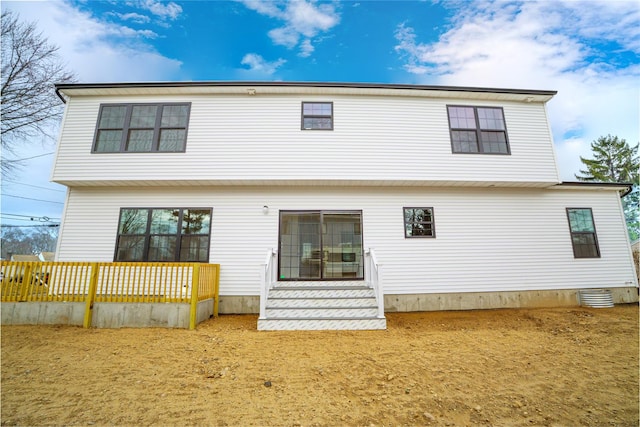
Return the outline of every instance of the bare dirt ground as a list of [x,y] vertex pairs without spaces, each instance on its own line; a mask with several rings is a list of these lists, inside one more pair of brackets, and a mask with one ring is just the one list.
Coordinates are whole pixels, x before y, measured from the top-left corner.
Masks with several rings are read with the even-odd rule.
[[224,316],[201,323],[196,331],[160,329],[85,330],[77,327],[3,326],[1,330],[1,425],[75,425],[354,426],[488,425],[503,426],[639,426],[639,338],[637,305],[625,305],[610,309],[565,308],[388,314],[388,331],[256,332],[257,316]]

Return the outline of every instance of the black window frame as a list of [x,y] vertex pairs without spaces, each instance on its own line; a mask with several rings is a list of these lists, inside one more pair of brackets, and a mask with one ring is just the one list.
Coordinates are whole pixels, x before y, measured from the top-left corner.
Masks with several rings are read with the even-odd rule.
[[[192,102],[170,102],[166,103],[106,103],[100,104],[98,116],[96,124],[91,152],[97,154],[132,153],[185,153],[186,149],[191,108]],[[130,130],[153,130],[153,137],[150,151],[131,150],[127,150],[127,145],[129,141]],[[135,127],[131,126],[131,118],[134,107],[157,107],[154,127]],[[173,106],[183,106],[187,107],[186,123],[184,127],[180,126],[162,126],[161,122],[164,108]],[[184,130],[184,141],[180,150],[159,150],[161,130]],[[110,128],[106,127],[102,128],[100,125],[105,107],[126,107],[123,126]],[[116,151],[104,151],[98,150],[98,140],[100,131],[116,130],[122,132],[119,149]]]
[[[592,208],[576,207],[566,207],[566,212],[569,228],[574,257],[582,259],[589,258],[600,258],[601,256],[597,234],[596,226]],[[593,227],[593,231],[574,231],[572,225],[570,211],[588,211],[590,216]],[[576,237],[583,237],[586,236],[592,236],[592,249],[590,254],[580,250],[580,246],[576,245]]]
[[[410,207],[403,207],[403,222],[404,234],[405,238],[436,238],[435,219],[435,212],[433,207],[416,207],[412,206]],[[429,210],[431,217],[431,221],[407,221],[407,214],[406,216],[408,210],[417,210],[415,209],[425,210]],[[429,224],[431,227],[431,235],[418,235],[408,234],[407,230],[407,226],[412,224]]]
[[[506,120],[503,107],[470,105],[446,105],[450,137],[451,147],[453,154],[473,154],[496,155],[511,155],[510,143],[509,140]],[[475,128],[453,128],[451,122],[450,108],[473,108],[475,123]],[[481,128],[480,121],[478,113],[478,109],[486,109],[499,110],[501,113],[504,130],[490,129],[485,129]],[[456,151],[453,136],[455,131],[461,131],[474,132],[476,136],[476,144],[478,151]],[[506,149],[506,153],[484,151],[482,135],[482,132],[499,133],[504,134]]]
[[[114,257],[114,262],[187,262],[208,263],[210,256],[211,238],[213,215],[213,208],[209,207],[186,207],[182,208],[170,207],[121,207],[117,227]],[[209,222],[209,228],[207,233],[183,233],[183,225],[184,211],[204,211],[208,212]],[[150,245],[152,237],[176,237],[176,243],[172,260],[160,260],[150,259]],[[178,216],[175,233],[167,232],[151,232],[153,210],[161,211],[166,210],[179,211]],[[121,225],[123,218],[123,212],[131,210],[147,211],[146,223],[144,233],[121,233]],[[193,237],[206,237],[206,258],[195,260],[181,260],[182,246],[183,241]],[[128,259],[122,260],[118,257],[123,236],[143,238],[142,255],[141,259],[134,260]]]
[[[320,131],[330,131],[334,130],[334,103],[331,101],[303,101],[301,104],[301,130]],[[305,115],[304,108],[306,104],[327,104],[331,106],[331,115],[315,115],[309,114]],[[313,119],[330,119],[331,124],[330,128],[323,128],[315,127],[305,128],[305,118]]]

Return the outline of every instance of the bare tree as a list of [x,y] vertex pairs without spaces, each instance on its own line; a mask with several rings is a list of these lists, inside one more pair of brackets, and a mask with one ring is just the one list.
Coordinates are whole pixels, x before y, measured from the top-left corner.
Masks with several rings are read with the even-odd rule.
[[48,225],[34,227],[24,227],[4,226],[0,228],[0,238],[1,248],[0,255],[2,259],[9,259],[11,254],[18,255],[25,255],[36,254],[40,252],[54,252],[56,249],[56,243],[58,235],[58,226]]
[[[51,137],[51,126],[60,119],[62,112],[62,102],[55,94],[53,84],[75,81],[74,75],[66,70],[60,59],[57,46],[48,43],[47,39],[37,31],[35,23],[22,23],[18,15],[10,11],[3,11],[1,17],[1,93],[2,107],[0,111],[1,131],[1,147],[4,152],[11,152],[30,138],[40,135]],[[1,163],[3,175],[16,167],[19,163],[3,158]]]

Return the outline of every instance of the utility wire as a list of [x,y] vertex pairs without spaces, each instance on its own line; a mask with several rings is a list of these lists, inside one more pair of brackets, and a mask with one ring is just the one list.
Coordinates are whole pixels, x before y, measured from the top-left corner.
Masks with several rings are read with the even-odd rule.
[[12,197],[17,198],[31,200],[46,202],[50,203],[61,204],[63,205],[65,203],[61,202],[53,201],[40,199],[32,198],[25,197],[7,194],[4,194],[3,192],[2,196]]
[[28,160],[49,155],[56,153],[54,152],[51,152],[47,153],[30,157],[23,158],[19,159],[8,159],[10,160],[4,159],[1,161],[5,162],[17,162],[21,161]]
[[[55,222],[51,219],[47,217],[32,217],[28,219],[27,218],[23,219],[24,218],[6,217],[2,216],[1,218],[2,218],[6,220],[18,221],[33,222],[42,222],[40,223]],[[60,219],[56,220],[55,221],[59,221],[59,220]]]
[[48,227],[50,228],[59,227],[60,224],[52,224],[32,225],[9,225],[1,224],[0,227],[5,228],[20,228],[39,227]]
[[34,215],[28,215],[16,214],[1,212],[0,215],[4,216],[19,217],[31,218],[33,221],[33,218],[37,218],[42,219],[49,220],[53,219],[58,220],[61,218],[51,218],[46,216]]
[[48,190],[50,191],[61,192],[63,193],[66,192],[65,190],[53,189],[45,187],[28,184],[21,183],[16,181],[6,179],[2,180],[4,181],[30,187]]

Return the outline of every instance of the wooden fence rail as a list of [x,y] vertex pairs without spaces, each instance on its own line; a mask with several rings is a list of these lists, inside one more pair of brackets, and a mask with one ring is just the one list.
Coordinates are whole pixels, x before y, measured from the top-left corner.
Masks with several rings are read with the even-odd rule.
[[213,299],[213,314],[218,316],[220,264],[180,263],[70,262],[20,262],[0,261],[1,302],[86,302],[84,326],[90,328],[93,304],[114,302],[123,303],[186,303],[191,305],[190,328],[195,329],[197,302]]

